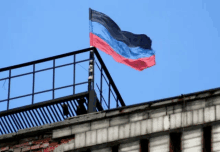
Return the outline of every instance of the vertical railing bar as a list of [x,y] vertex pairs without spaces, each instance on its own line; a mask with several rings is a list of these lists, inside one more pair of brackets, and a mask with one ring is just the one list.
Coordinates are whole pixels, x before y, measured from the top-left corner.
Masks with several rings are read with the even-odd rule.
[[[32,125],[32,127],[35,127],[36,126],[33,121],[35,121],[35,118],[31,115],[31,113],[29,109],[28,111],[24,111],[24,112],[22,112],[23,115],[28,117],[28,119],[25,116],[27,123],[29,123],[30,124],[29,121],[31,122]],[[32,119],[31,119],[32,118]],[[28,120],[29,119],[29,120]]]
[[[4,116],[4,119],[6,120],[3,120],[3,116],[2,119],[3,121],[1,122],[3,122],[6,128],[8,132],[9,133],[13,132],[13,131],[8,123],[5,118]],[[9,125],[5,125],[6,124],[4,123],[8,124]],[[5,123],[4,122],[5,121]]]
[[109,82],[109,87],[108,98],[109,96],[108,101],[108,109],[110,109],[110,88],[111,90],[110,86],[111,87]]
[[64,101],[63,104],[66,104],[68,109],[69,113],[66,117],[70,117],[69,116],[71,117],[71,113],[70,112],[71,110],[69,105],[67,101]]
[[[24,115],[26,121],[27,121],[27,125],[28,125],[28,127],[32,127],[32,126],[35,126],[32,124],[32,126],[30,125],[29,120],[30,120],[31,123],[33,122],[31,120],[28,114],[26,113],[26,111],[22,112],[23,115]],[[27,117],[26,117],[27,114]],[[27,118],[28,117],[28,119]],[[29,120],[28,119],[29,119]]]
[[75,63],[75,53],[74,56],[74,66],[73,64],[74,68],[73,81],[73,94],[75,94],[75,68],[76,70]]
[[[7,115],[8,117],[7,118],[11,124],[13,129],[14,129],[13,133],[14,132],[17,130],[14,128],[18,126],[14,123],[13,125],[12,121],[11,121],[9,116],[11,115]],[[14,127],[14,125],[15,125],[15,126]]]
[[[113,93],[114,89],[113,91],[111,90],[110,90],[112,94],[112,95],[117,103],[117,99]],[[117,97],[117,94],[116,95]]]
[[[105,99],[101,93],[100,99],[103,99],[105,104],[107,105],[105,106],[108,106],[105,100]],[[98,89],[99,93],[100,91],[100,90],[96,82],[96,85]]]
[[[35,112],[38,110],[34,109],[31,109],[31,110],[33,114],[36,118],[37,120],[37,124],[38,122],[39,126],[43,125],[42,120],[39,114],[38,113],[39,112]],[[38,116],[39,115],[39,118]]]
[[31,110],[30,109],[28,112],[27,110],[27,114],[29,112],[35,124],[34,125],[34,126],[38,126],[38,125],[32,114]]
[[[65,119],[64,115],[63,111],[63,109],[61,114],[63,117],[65,121]],[[62,107],[61,103],[56,104],[59,105],[60,105],[61,109]]]
[[87,106],[87,102],[86,102],[84,103],[83,103],[86,108]]
[[[0,131],[3,136],[3,134],[2,130],[3,128],[3,126],[2,129],[0,127]],[[1,127],[2,125],[0,120],[0,122]]]
[[39,107],[38,109],[35,109],[35,110],[39,116],[42,122],[42,124],[45,124],[45,122],[38,111]]
[[[69,117],[70,113],[69,108],[67,103],[67,107],[69,114],[64,116],[66,117],[65,119]],[[63,103],[64,104],[66,104],[65,100]],[[61,105],[61,103],[59,104]],[[62,114],[64,115],[64,113]],[[62,107],[63,106],[61,106],[61,107]]]
[[10,115],[13,121],[14,121],[18,131],[19,128],[20,130],[20,126],[17,121],[14,117],[12,113],[11,115]]
[[73,115],[73,110],[72,110],[70,105],[69,102],[70,101],[67,101],[63,102],[67,105],[68,109],[69,112],[68,117],[72,117]]
[[41,124],[39,120],[34,111],[34,109],[29,110],[31,111],[36,118],[39,125],[40,127],[41,125]]
[[53,59],[53,98],[54,100],[54,95],[55,81],[55,59]]
[[34,102],[34,95],[35,81],[35,64],[33,64],[33,78],[32,91],[32,105]]
[[93,91],[95,88],[95,53],[93,48]]
[[28,128],[21,114],[19,112],[18,114],[21,118],[24,123],[22,123],[22,126],[24,124],[24,128],[22,129],[27,128]]
[[[73,108],[75,113],[76,113],[76,110],[74,106],[71,101],[75,100],[74,99],[70,101],[70,103],[72,107]],[[75,116],[75,115],[76,114],[72,115]]]
[[74,115],[71,108],[70,107],[69,103],[67,102],[69,101],[64,102],[66,103],[68,108],[69,114],[70,118],[71,117],[71,113],[73,117]]
[[[73,102],[72,104],[73,100],[73,99],[69,101],[73,112],[73,116],[74,116],[78,115],[76,113],[77,109],[75,108]],[[85,107],[86,109],[86,105],[84,105]]]
[[54,110],[58,117],[58,120],[61,121],[62,120],[61,117],[60,117],[58,112],[57,111],[56,107],[53,105],[51,106],[55,109]]
[[48,106],[48,107],[52,112],[57,122],[58,120],[59,122],[59,120],[54,112],[52,108],[52,106]]
[[7,115],[7,118],[10,123],[11,123],[12,127],[14,130],[15,133],[17,125],[14,123],[12,123],[13,121],[11,117],[8,117],[11,115]]
[[[5,133],[6,135],[7,132],[3,126],[4,124],[5,127],[5,125],[2,118],[0,118],[0,122],[4,123],[3,124],[3,125],[1,125],[3,130]],[[7,128],[6,127],[6,129],[7,129]]]
[[49,123],[53,123],[52,122],[48,116],[44,108],[45,107],[42,107],[43,111],[44,113],[45,111],[45,114],[49,122]]
[[48,110],[48,106],[46,106],[46,108],[49,113],[50,117],[51,117],[53,122],[56,122],[53,117],[49,109]]
[[102,107],[102,97],[101,99],[102,93],[102,77],[103,75],[102,70],[102,66],[101,69],[101,73],[100,86],[100,103]]
[[9,77],[8,90],[8,99],[7,106],[7,110],[9,110],[9,106],[10,98],[10,90],[11,76],[11,68],[9,71]]
[[[76,107],[78,106],[76,101],[74,99],[73,101]],[[87,108],[88,108],[88,107],[87,106]]]
[[88,94],[86,97],[86,104],[88,104],[89,100]]
[[20,119],[19,118],[16,114],[14,114],[12,115],[16,118],[14,119],[19,121],[17,121],[20,127],[20,129],[23,129],[24,128],[22,124],[21,123]]
[[[61,115],[63,118],[64,120],[65,118],[63,115],[62,109],[61,111],[60,108],[58,104],[55,104],[56,107],[57,105],[58,110],[59,110]],[[61,120],[62,120],[62,119],[61,118]]]
[[122,98],[113,80],[104,63],[101,57],[96,48],[94,48],[96,56],[98,59],[103,68],[103,70],[104,70],[106,75],[111,83],[112,86],[114,91],[120,100],[122,106],[125,106],[125,103],[124,103]]
[[[24,129],[25,127],[26,126],[27,129],[27,126],[26,125],[25,122],[21,116],[21,114],[20,113],[16,113],[18,114],[17,118],[18,117],[20,124],[21,122],[22,129]],[[22,123],[23,120],[24,123]],[[20,116],[20,117],[19,118],[19,116]]]
[[[100,97],[103,98],[105,105],[108,106],[103,96]],[[103,103],[103,105],[104,105],[104,104]],[[103,107],[103,109],[104,109],[104,108]]]
[[[58,103],[56,104],[59,110],[61,115],[63,118],[64,121],[65,119],[65,118],[63,114],[62,106],[61,103]],[[60,109],[61,107],[61,111]],[[60,105],[60,106],[59,107],[59,105]]]
[[42,109],[41,108],[43,107],[41,107],[39,108],[45,120],[46,124],[48,124],[48,122],[45,115],[44,114]]

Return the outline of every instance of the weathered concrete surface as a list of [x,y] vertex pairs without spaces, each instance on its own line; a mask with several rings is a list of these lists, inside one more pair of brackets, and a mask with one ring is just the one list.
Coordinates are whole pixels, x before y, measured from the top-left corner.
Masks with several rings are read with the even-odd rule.
[[161,152],[161,150],[164,152],[169,152],[169,136],[168,134],[166,135],[160,136],[151,138],[149,144],[150,142],[150,144],[149,148],[150,152]]
[[94,130],[86,132],[86,146],[96,145],[97,143],[97,130]]
[[213,125],[212,130],[212,150],[215,151],[220,151],[220,124],[216,125]]
[[[136,105],[119,108],[100,112],[82,115],[75,117],[69,118],[65,121],[49,124],[42,126],[24,129],[17,132],[16,135],[20,135],[46,130],[60,127],[62,128],[71,124],[75,125],[79,123],[83,123],[100,119],[105,119],[101,121],[106,121],[106,123],[98,125],[93,122],[91,126],[92,130],[108,126],[108,122],[107,118],[110,118],[109,123],[110,126],[117,125],[131,121],[135,121],[158,117],[170,114],[179,113],[183,111],[182,107],[182,103],[183,99],[186,103],[186,107],[185,110],[188,111],[194,110],[198,110],[198,108],[208,108],[209,106],[213,106],[218,105],[214,111],[213,107],[205,110],[205,114],[207,113],[205,118],[205,122],[209,122],[214,120],[214,112],[216,112],[215,116],[216,116],[217,120],[220,120],[219,110],[220,108],[218,104],[220,104],[220,98],[216,95],[220,95],[220,88],[215,90],[210,90],[210,91],[194,93],[194,94],[185,95],[184,98],[180,96],[168,99],[164,99],[160,101],[155,101],[153,102]],[[196,119],[195,114],[189,112],[186,117],[190,117],[193,115],[195,119],[188,119],[185,123],[186,126],[191,124],[200,123]],[[9,138],[12,136],[0,135],[0,140],[4,138]],[[128,119],[126,118],[116,118],[123,114],[127,115]],[[165,109],[166,104],[170,104],[175,102],[177,105],[168,106]],[[158,106],[164,106],[161,108],[155,108]],[[200,112],[199,116],[203,115]],[[172,126],[173,128],[173,123]]]
[[140,150],[140,142],[138,141],[134,141],[136,142],[131,142],[123,144],[122,143],[119,147],[119,152],[139,152]]
[[[30,139],[31,143],[17,143],[12,146],[2,145],[0,143],[0,148],[4,151],[11,149],[24,151],[32,149],[45,149],[54,147],[53,151],[66,151],[77,150],[82,148],[93,147],[97,145],[102,145],[106,144],[119,143],[123,140],[132,139],[138,139],[146,136],[150,138],[150,150],[158,152],[162,149],[165,151],[169,151],[169,136],[168,132],[179,128],[183,132],[182,143],[183,151],[197,151],[201,150],[201,129],[197,129],[185,130],[185,128],[196,126],[202,127],[203,124],[212,123],[216,122],[220,120],[220,97],[218,96],[213,97],[208,94],[202,94],[199,96],[192,95],[185,98],[185,109],[182,102],[178,103],[183,100],[182,98],[172,99],[159,103],[155,103],[151,105],[140,105],[125,107],[123,108],[83,115],[71,118],[64,121],[37,127],[20,130],[16,133],[0,136],[0,139],[13,139],[22,135],[31,134],[40,130],[50,131],[50,139],[45,141],[33,143],[36,139]],[[220,130],[218,125],[214,125],[212,130],[213,138],[213,149],[218,150],[220,149],[217,143],[220,142],[219,134]],[[132,148],[132,142],[124,143],[119,146],[120,151],[137,151],[137,143]],[[62,142],[59,140],[71,138],[70,137],[75,139]],[[101,149],[95,151],[112,150],[108,146],[106,150],[102,147]],[[160,136],[159,134],[166,131],[167,135]],[[169,103],[177,103],[174,105],[165,105]],[[161,107],[157,107],[154,105],[164,105]]]
[[112,149],[109,147],[105,148],[104,148],[96,150],[92,150],[91,152],[112,152]]
[[106,143],[108,139],[108,129],[106,128],[102,129],[98,129],[97,132],[97,144]]
[[200,128],[201,129],[197,129],[188,131],[184,131],[182,135],[182,148],[184,152],[192,151],[195,152],[201,152],[202,150],[202,129]]

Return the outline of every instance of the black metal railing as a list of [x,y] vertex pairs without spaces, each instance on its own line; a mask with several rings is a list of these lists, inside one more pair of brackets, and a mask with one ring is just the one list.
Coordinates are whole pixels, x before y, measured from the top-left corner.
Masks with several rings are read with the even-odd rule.
[[[110,109],[118,107],[125,106],[125,104],[114,82],[101,57],[96,49],[97,48],[94,48],[95,54],[96,55],[95,62],[95,90],[97,93],[98,98],[101,105],[105,107],[104,109]],[[106,84],[106,85],[103,84],[107,83]],[[96,62],[97,61],[99,62]]]
[[[7,99],[0,100],[0,102],[7,102],[7,110],[11,109],[9,107],[10,101],[15,99],[31,96],[31,104],[34,104],[34,96],[40,94],[47,92],[52,92],[52,99],[55,99],[55,91],[61,89],[63,89],[69,87],[73,87],[73,93],[71,94],[75,94],[75,87],[78,85],[86,84],[89,82],[87,81],[82,82],[78,83],[75,83],[76,73],[76,65],[83,62],[89,61],[89,57],[86,59],[76,62],[76,55],[90,50],[91,49],[87,49],[85,50],[79,51],[65,54],[53,57],[35,61],[6,68],[4,68],[0,69],[0,72],[3,72],[8,71],[9,74],[8,77],[2,78],[1,77],[0,81],[8,80],[8,88],[7,95],[8,93]],[[31,75],[33,76],[32,83],[32,91],[31,93],[18,96],[14,97],[11,97],[11,80],[20,77],[28,75]],[[73,84],[68,85],[60,87],[56,87],[55,89],[55,70],[69,65],[73,65]],[[36,74],[41,73],[39,72],[49,71],[47,70],[52,70],[53,75],[52,78],[52,88],[46,90],[35,92],[35,88]],[[12,71],[19,68],[28,67],[26,66],[31,66],[33,67],[33,71],[31,72],[24,73],[17,75],[11,75]],[[55,64],[56,60],[68,56],[73,56],[73,62],[57,66]],[[40,63],[47,62],[51,60],[53,64],[52,67],[46,68],[39,70],[35,70],[35,66]],[[21,86],[17,86],[16,87],[19,91],[20,87]]]
[[[93,84],[91,89],[94,90],[97,97],[96,111],[100,111],[118,107],[125,106],[125,104],[114,82],[109,73],[96,48],[92,47],[87,49],[77,51],[26,63],[0,69],[0,81],[3,85],[0,92],[0,133],[3,134],[14,132],[17,130],[41,125],[54,122],[61,121],[68,117],[77,116],[77,107],[80,103],[76,101],[82,97],[86,99],[84,105],[87,111],[88,109],[89,97],[90,91],[88,85],[91,83],[88,78],[92,74],[89,71],[89,67],[91,60],[89,53],[94,52],[93,76],[94,74]],[[68,106],[70,111],[68,116],[64,116],[62,112],[62,104],[66,103]],[[43,74],[41,80],[39,74],[47,71],[51,72],[50,76]],[[43,90],[42,88],[50,81],[51,87]],[[71,81],[71,84],[61,85],[57,87],[57,84],[63,82],[68,82]],[[60,60],[66,61],[70,60],[70,62],[59,65]],[[19,95],[19,93],[27,89],[30,92]],[[42,69],[37,68],[39,64],[44,64]],[[29,71],[23,72],[22,68],[29,68]],[[57,70],[65,67],[69,67],[63,71]],[[7,74],[9,76],[1,77],[1,73]],[[52,63],[49,67],[45,68],[47,63]],[[15,80],[22,77],[24,78],[16,82]],[[5,99],[1,99],[4,93]],[[60,89],[62,93],[58,96]],[[18,74],[13,74],[17,72],[21,72]],[[6,86],[7,89],[2,90]],[[36,100],[40,98],[40,102]],[[33,120],[30,124],[31,119],[32,118]],[[6,81],[9,83],[6,85]],[[50,95],[50,97],[46,97]]]

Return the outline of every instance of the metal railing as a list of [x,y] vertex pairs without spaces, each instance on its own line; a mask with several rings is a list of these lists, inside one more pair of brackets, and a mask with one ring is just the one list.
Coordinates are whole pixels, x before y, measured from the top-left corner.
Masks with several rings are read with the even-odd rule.
[[[0,76],[0,82],[8,81],[7,90],[7,98],[1,99],[2,92],[0,90],[0,108],[5,109],[0,111],[0,133],[3,134],[14,132],[17,130],[41,125],[54,122],[61,121],[65,119],[62,112],[62,103],[66,103],[68,105],[70,112],[68,117],[76,116],[77,114],[78,99],[83,97],[86,101],[84,104],[88,111],[90,89],[88,85],[91,83],[88,78],[91,74],[88,67],[91,59],[89,54],[91,50],[94,52],[94,70],[92,74],[94,75],[93,84],[91,89],[94,90],[97,97],[96,111],[100,111],[118,107],[125,106],[125,104],[113,80],[99,54],[96,48],[92,47],[82,50],[76,51],[39,60],[0,69],[0,75],[7,72],[8,76],[1,78]],[[65,81],[63,72],[60,73],[62,79],[58,79],[56,76],[60,72],[56,70],[65,67],[69,67],[67,71],[72,73],[70,77],[72,82],[71,84],[56,87],[56,83]],[[53,75],[50,79],[46,80],[45,75],[42,80],[43,81],[36,82],[39,73],[42,73],[49,70]],[[41,82],[43,86],[47,81],[51,81],[52,85],[50,89],[46,89],[38,91],[36,86]],[[26,77],[20,86],[14,84],[13,80],[25,76],[31,77],[30,83]],[[35,100],[37,96],[46,93],[52,93],[52,98],[43,100],[44,96],[42,95],[40,103]],[[24,89],[26,84],[29,85],[29,93],[15,96],[12,96],[12,93],[19,92]],[[24,72],[15,75],[12,74],[14,70],[18,70],[21,72],[23,67],[31,67],[32,71]],[[67,89],[72,89],[67,96],[64,92],[59,98],[56,96],[58,90],[62,90]],[[35,68],[40,64],[46,63],[47,62],[51,62],[53,66],[41,69]],[[61,65],[57,65],[58,60],[66,58],[67,57],[73,60],[72,61]],[[27,102],[25,106],[18,106],[15,108],[10,108],[18,102],[21,103]],[[80,55],[84,55],[84,58],[76,59]],[[79,69],[87,71],[84,75]],[[80,89],[77,91],[78,86],[85,86]],[[103,89],[108,90],[108,93],[104,92]],[[79,82],[76,82],[76,78],[78,78]],[[30,124],[31,118],[34,119]],[[13,102],[16,100],[20,100],[21,101]],[[85,77],[85,80],[80,78]],[[77,66],[81,66],[78,69]],[[7,126],[11,126],[11,129]],[[84,67],[81,65],[84,64]]]

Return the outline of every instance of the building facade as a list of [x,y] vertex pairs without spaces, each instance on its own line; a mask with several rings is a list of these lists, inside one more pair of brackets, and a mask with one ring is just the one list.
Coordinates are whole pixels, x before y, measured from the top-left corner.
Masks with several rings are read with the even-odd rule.
[[0,147],[1,151],[13,151],[17,152],[24,151],[53,151],[57,152],[70,151],[78,152],[82,151],[87,152],[170,152],[203,152],[215,152],[220,151],[220,89],[214,89],[166,99],[129,106],[122,107],[98,112],[71,117],[63,121],[36,127],[20,130],[15,133],[0,135]]
[[[4,81],[8,80],[8,91],[6,99],[0,100],[0,103],[5,103],[6,106],[5,111],[0,111],[0,152],[50,152],[48,151],[60,152],[159,152],[220,152],[220,88],[193,93],[165,99],[127,106],[125,104],[96,48],[90,48],[81,50],[39,60],[0,69],[0,72],[8,72],[8,76],[0,79],[0,81]],[[31,93],[13,97],[11,97],[10,86],[14,79],[26,75],[31,75],[32,79],[32,88]],[[55,69],[71,65],[71,69],[67,72],[73,72],[71,79],[74,84],[58,87],[55,86],[55,74]],[[40,91],[36,91],[35,78],[37,73],[43,72],[48,70],[52,70],[52,89]],[[85,75],[87,81],[77,82],[75,80],[77,74],[83,77],[81,73],[77,73],[77,65],[87,61],[87,66],[89,66],[88,75]],[[20,99],[20,103],[24,102],[23,97],[30,97],[29,105],[17,108],[10,109],[10,101]],[[49,91],[52,95],[51,99],[44,102],[36,103],[35,96]],[[56,91],[67,87],[72,88],[71,95],[58,98],[56,98]],[[14,69],[23,68],[28,66],[33,67],[33,71],[15,75],[11,74]],[[65,57],[70,57],[74,60],[70,63],[66,63],[61,65],[56,65],[56,61]],[[52,62],[52,67],[40,69],[35,68],[38,64],[42,64],[45,62]],[[77,55],[89,52],[84,60],[78,61],[76,59]],[[108,94],[102,95],[104,80],[107,85]],[[78,92],[77,87],[82,84],[86,84],[84,92]],[[116,107],[111,109],[112,102]],[[100,74],[99,79],[94,78]],[[44,76],[41,82],[45,81]],[[63,82],[63,79],[57,81]]]

